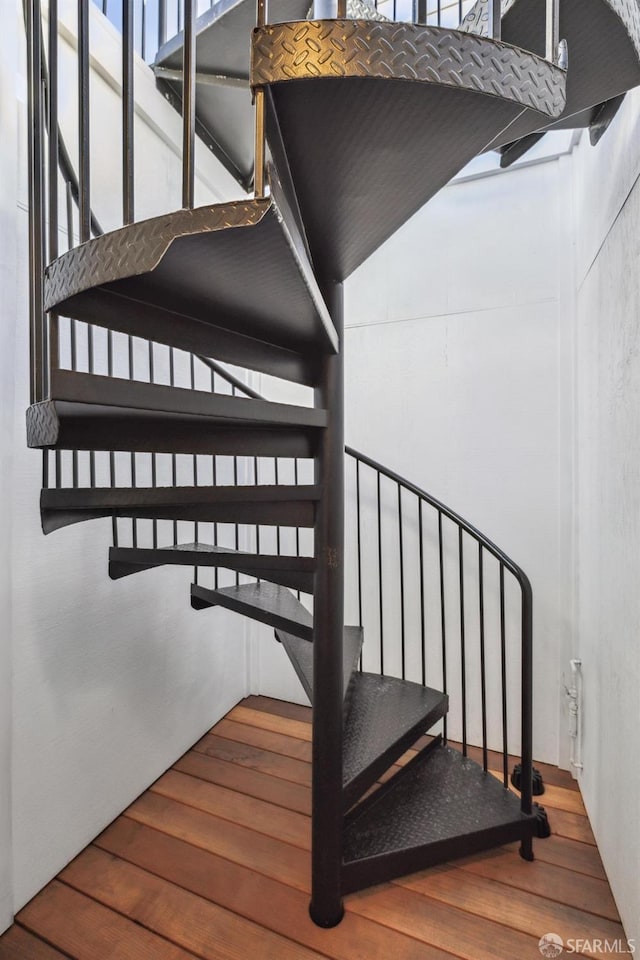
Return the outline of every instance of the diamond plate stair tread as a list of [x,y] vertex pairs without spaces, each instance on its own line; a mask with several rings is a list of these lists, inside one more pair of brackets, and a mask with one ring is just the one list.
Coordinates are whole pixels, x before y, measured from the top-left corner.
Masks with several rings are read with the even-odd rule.
[[348,807],[423,733],[444,716],[448,706],[448,699],[443,693],[409,681],[366,673],[355,674],[349,697],[349,708],[345,719],[343,745],[343,779],[345,803]]
[[438,746],[423,752],[375,795],[363,803],[361,814],[357,807],[346,824],[343,840],[343,872],[344,892],[349,892],[483,849],[531,836],[533,828],[532,820],[521,813],[520,800],[482,767],[451,748]]
[[[197,72],[249,78],[250,48],[247,40],[255,26],[256,12],[254,0],[221,0],[196,20],[196,68]],[[238,179],[245,183],[252,178],[254,154],[254,114],[250,89],[198,84],[196,90],[196,117],[236,168]],[[309,0],[271,0],[269,7],[270,22],[296,20],[304,17],[309,9]],[[182,70],[183,36],[179,34],[164,45],[158,52],[154,66]],[[164,81],[181,97],[182,86],[178,81]]]
[[48,533],[74,523],[106,516],[160,519],[171,519],[270,524],[313,527],[316,503],[320,495],[320,488],[313,485],[242,485],[237,486],[67,488],[48,488],[41,492],[40,506],[43,530]]
[[222,606],[278,629],[303,638],[306,642],[313,639],[313,616],[293,595],[289,589],[270,583],[259,583],[227,587],[211,590],[196,584],[192,584],[192,604],[199,607],[208,606]]
[[292,588],[312,592],[315,559],[311,557],[254,554],[205,543],[198,542],[180,544],[159,548],[111,547],[109,553],[109,566],[111,579],[116,579],[162,565],[205,566],[221,567],[273,581]]
[[443,28],[347,20],[268,25],[253,33],[252,83],[269,85],[313,261],[318,273],[340,280],[345,278],[522,112],[526,105],[556,117],[564,107],[565,73],[542,60],[517,49]]
[[[276,634],[285,649],[294,668],[310,701],[313,702],[313,644],[304,639],[276,629]],[[343,637],[343,697],[347,695],[348,688],[359,659],[363,641],[363,629],[356,626],[345,626]]]
[[287,457],[286,449],[313,447],[318,429],[326,424],[326,412],[322,410],[155,384],[63,370],[57,370],[52,381],[49,400],[31,406],[27,412],[28,445],[55,447],[62,449],[95,449],[98,435],[102,450],[131,450],[169,452],[259,453],[260,449],[272,448]]
[[[576,115],[576,127],[585,125],[583,112],[640,84],[640,8],[636,0],[563,0],[560,4],[560,37],[568,41],[569,69],[567,79],[567,104],[556,126],[562,129],[573,127],[569,118]],[[544,10],[536,0],[503,0],[502,38],[505,42],[541,53],[545,46]],[[540,124],[540,118],[528,111],[511,126],[506,137],[498,137],[490,147],[513,141],[540,129],[555,128],[556,122]],[[479,0],[464,19],[460,29],[476,32],[480,29],[486,34],[487,0]]]
[[[198,352],[224,359],[215,349],[221,328],[238,343],[243,339],[300,354],[332,353],[338,348],[337,336],[307,256],[305,244],[275,176],[270,183],[272,197],[227,203],[176,212],[126,226],[93,239],[61,255],[46,271],[44,292],[47,308],[71,317],[109,326],[109,311],[98,309],[105,297],[117,298],[120,315],[115,329],[141,336],[139,311],[147,326],[146,336],[155,340],[154,307],[166,319],[172,317],[173,345],[189,350],[189,343],[180,341],[181,326],[199,329],[203,339],[210,330],[210,350],[200,348]],[[261,369],[260,350],[241,356],[242,364]],[[126,328],[129,315],[136,327]]]

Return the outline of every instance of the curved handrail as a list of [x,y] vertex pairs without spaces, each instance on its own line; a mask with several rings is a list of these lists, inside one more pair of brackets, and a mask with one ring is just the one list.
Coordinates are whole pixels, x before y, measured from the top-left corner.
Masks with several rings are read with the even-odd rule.
[[508,568],[524,589],[532,590],[529,579],[521,567],[475,527],[461,516],[421,488],[401,476],[368,456],[347,445],[345,445],[345,453],[375,470],[426,502],[461,527],[507,568]]

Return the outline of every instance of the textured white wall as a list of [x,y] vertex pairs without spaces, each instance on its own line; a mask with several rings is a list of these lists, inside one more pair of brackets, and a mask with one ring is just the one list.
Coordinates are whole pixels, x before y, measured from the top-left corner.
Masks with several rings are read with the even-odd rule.
[[347,435],[349,443],[412,480],[470,520],[519,563],[531,577],[534,591],[535,695],[535,756],[552,762],[559,762],[560,678],[566,642],[566,546],[560,522],[572,465],[559,439],[568,429],[560,390],[565,376],[564,327],[571,313],[565,270],[570,243],[561,162],[553,161],[488,178],[451,184],[364,264],[347,284],[346,312],[347,400]]
[[[13,431],[14,359],[16,300],[16,203],[18,148],[15,88],[17,68],[16,47],[0,43],[0,113],[5,144],[0,153],[0,454],[0,854],[0,932],[10,923],[13,910],[12,883],[11,803],[12,661],[12,543],[11,502],[14,437]],[[16,33],[16,7],[10,3],[3,12],[3,30],[10,36]]]
[[[196,614],[189,606],[190,570],[160,569],[112,583],[106,573],[111,524],[99,520],[43,537],[39,525],[40,453],[25,448],[24,412],[28,404],[26,127],[23,26],[6,12],[0,44],[0,89],[3,136],[10,149],[2,149],[0,181],[2,323],[0,327],[0,414],[2,423],[0,462],[0,798],[0,927],[84,846],[246,692],[246,649],[244,622],[220,611]],[[139,215],[149,215],[179,205],[181,120],[157,92],[149,69],[136,63],[136,131],[140,161],[136,174]],[[107,228],[119,224],[120,119],[117,92],[119,37],[91,3],[91,36],[95,57],[91,89],[95,114],[93,144],[97,170],[92,183],[96,212]],[[200,152],[199,202],[237,195],[238,189],[206,150]],[[67,78],[73,67],[73,4],[64,7],[61,58]],[[74,148],[74,107],[68,90],[63,91],[62,121],[72,155]],[[10,833],[8,791],[12,792],[13,842]],[[20,136],[11,136],[19,115]],[[16,152],[20,177],[16,184]]]
[[626,104],[597,151],[583,144],[575,157],[576,233],[578,254],[576,447],[577,451],[577,527],[578,641],[576,652],[583,661],[582,771],[579,782],[628,937],[640,938],[640,754],[638,747],[640,728],[640,594],[637,587],[640,575],[640,330],[640,99],[637,92]]

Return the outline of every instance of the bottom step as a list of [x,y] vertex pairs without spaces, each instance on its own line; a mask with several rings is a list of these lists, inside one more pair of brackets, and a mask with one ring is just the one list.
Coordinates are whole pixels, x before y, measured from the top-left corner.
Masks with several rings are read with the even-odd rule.
[[436,742],[419,754],[391,780],[353,811],[346,821],[344,844],[343,893],[349,893],[445,861],[532,836],[535,828],[535,816],[521,813],[519,799],[479,765],[455,750]]

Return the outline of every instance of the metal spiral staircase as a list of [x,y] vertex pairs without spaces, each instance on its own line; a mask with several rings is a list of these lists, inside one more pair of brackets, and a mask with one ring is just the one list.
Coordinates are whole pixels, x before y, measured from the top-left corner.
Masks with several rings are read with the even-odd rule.
[[[532,800],[532,593],[527,577],[500,549],[446,506],[362,454],[345,448],[343,430],[343,281],[478,152],[566,122],[640,82],[640,16],[636,0],[505,0],[481,0],[457,30],[418,22],[350,18],[343,3],[335,19],[305,19],[307,5],[291,0],[258,1],[257,18],[246,0],[218,4],[197,20],[193,0],[184,0],[184,30],[160,48],[154,69],[183,115],[182,208],[160,217],[134,222],[133,6],[123,0],[122,89],[122,228],[102,234],[90,201],[89,0],[78,2],[78,112],[80,153],[76,180],[58,121],[58,17],[56,0],[49,2],[47,43],[42,34],[40,0],[29,0],[27,12],[30,88],[31,403],[27,415],[28,444],[45,450],[41,510],[44,533],[98,517],[114,518],[108,573],[115,579],[166,564],[194,566],[193,608],[222,606],[273,627],[313,704],[312,919],[324,927],[341,921],[343,895],[415,869],[516,840],[528,860],[541,818]],[[206,139],[245,185],[253,182],[253,196],[233,202],[194,206],[196,136]],[[219,364],[219,360],[309,387],[312,405],[270,403]],[[519,651],[521,797],[508,789],[508,656]],[[391,563],[399,570],[401,652],[392,666],[385,590]],[[345,625],[345,479],[357,591],[355,625]],[[501,779],[490,773],[492,696],[496,698],[502,746]],[[419,573],[417,619],[405,603],[410,536],[416,541],[412,564]],[[425,597],[431,563],[439,602],[437,637],[432,641]],[[395,504],[399,550],[390,551],[384,531],[390,490]],[[169,350],[168,383],[154,377],[158,344]],[[146,378],[135,375],[140,343],[149,352]],[[516,589],[515,635],[510,631],[508,580]],[[60,210],[65,211],[69,250],[59,253]],[[368,553],[377,559],[373,592],[365,587]],[[191,463],[191,483],[178,483],[179,457]],[[295,549],[284,551],[279,535],[283,528],[295,531]],[[187,382],[178,384],[176,355],[188,359]],[[116,374],[118,336],[125,345],[125,373]],[[393,766],[418,739],[420,750],[395,772]],[[150,459],[150,482],[139,483],[142,454]],[[99,373],[96,345],[105,333],[105,368]],[[116,482],[123,456],[129,458],[129,483]],[[469,609],[473,602],[477,632],[470,650]],[[490,639],[496,639],[497,680],[491,673]],[[233,464],[227,482],[220,480],[220,457]],[[169,481],[160,482],[161,457],[169,457]],[[377,549],[366,549],[368,528],[377,529]],[[303,531],[313,531],[313,548],[300,549]],[[281,483],[285,461],[294,466],[291,482]],[[205,568],[215,568],[213,585],[200,582]],[[417,636],[417,666],[413,665],[409,634]],[[131,522],[129,543],[121,543],[122,522]],[[144,522],[151,524],[151,543],[141,545]],[[451,611],[451,579],[456,582],[456,619]],[[369,628],[371,595],[379,620]],[[232,530],[231,541],[222,544],[221,528]],[[470,702],[478,700],[477,731]]]

